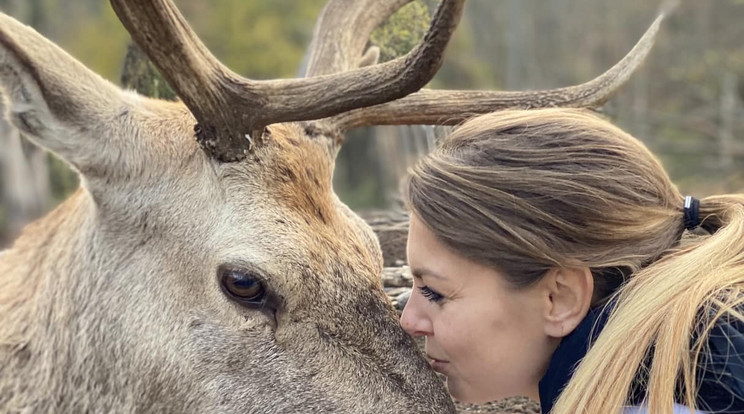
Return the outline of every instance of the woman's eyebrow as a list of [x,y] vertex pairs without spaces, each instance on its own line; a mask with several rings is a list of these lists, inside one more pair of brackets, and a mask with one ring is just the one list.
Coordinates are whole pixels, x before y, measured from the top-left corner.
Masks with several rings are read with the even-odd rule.
[[411,273],[413,277],[420,278],[426,275],[426,276],[430,276],[441,280],[446,280],[446,278],[434,272],[427,268],[423,267],[414,267],[416,268],[411,268]]

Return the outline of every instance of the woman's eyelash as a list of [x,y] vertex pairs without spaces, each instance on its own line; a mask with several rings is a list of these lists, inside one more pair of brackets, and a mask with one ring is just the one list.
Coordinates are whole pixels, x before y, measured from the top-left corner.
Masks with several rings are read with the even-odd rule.
[[428,300],[432,302],[438,302],[445,298],[444,297],[444,296],[426,286],[420,286],[419,289],[422,295]]

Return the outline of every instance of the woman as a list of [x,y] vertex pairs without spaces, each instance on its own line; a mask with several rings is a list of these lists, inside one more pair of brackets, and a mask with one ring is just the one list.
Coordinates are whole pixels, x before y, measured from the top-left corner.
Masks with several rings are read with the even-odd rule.
[[628,406],[644,407],[654,413],[686,412],[684,406],[703,412],[744,412],[744,324],[744,194],[695,199],[681,195],[655,157],[636,139],[585,110],[547,109],[497,112],[466,122],[411,170],[407,185],[407,200],[412,213],[407,254],[414,278],[414,290],[401,317],[402,326],[413,336],[426,336],[426,350],[434,369],[444,374],[451,394],[461,401],[478,403],[522,394],[540,400],[544,412],[567,414],[640,412]]

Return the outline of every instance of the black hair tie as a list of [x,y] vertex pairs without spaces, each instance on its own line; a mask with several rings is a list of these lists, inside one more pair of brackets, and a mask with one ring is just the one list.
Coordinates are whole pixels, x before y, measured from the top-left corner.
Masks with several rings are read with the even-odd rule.
[[700,225],[699,212],[699,200],[695,198],[690,196],[686,196],[684,203],[684,222],[686,230],[692,230],[696,228]]

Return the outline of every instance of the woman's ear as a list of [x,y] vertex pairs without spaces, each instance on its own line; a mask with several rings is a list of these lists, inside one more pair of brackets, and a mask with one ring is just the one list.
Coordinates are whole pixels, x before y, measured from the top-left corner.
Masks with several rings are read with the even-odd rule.
[[545,332],[548,336],[556,338],[563,338],[572,332],[579,324],[587,314],[590,307],[594,288],[594,282],[592,274],[588,267],[557,267],[549,270],[543,280],[546,284],[546,304],[544,316]]

